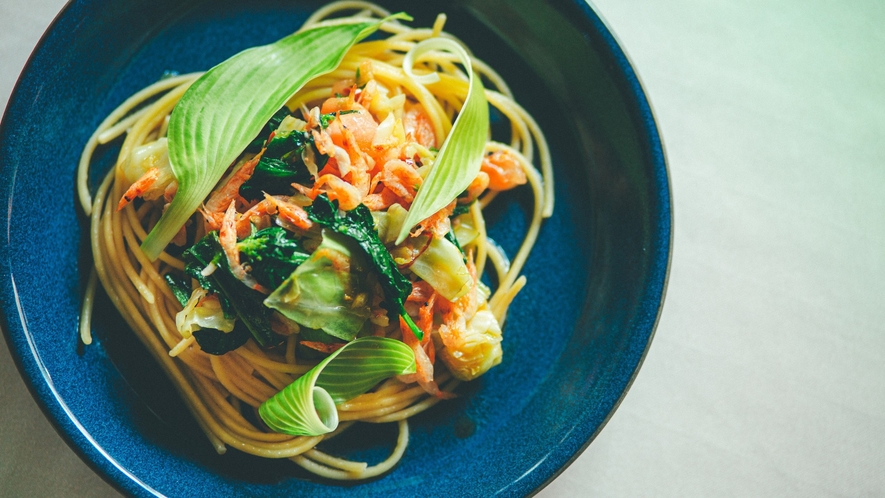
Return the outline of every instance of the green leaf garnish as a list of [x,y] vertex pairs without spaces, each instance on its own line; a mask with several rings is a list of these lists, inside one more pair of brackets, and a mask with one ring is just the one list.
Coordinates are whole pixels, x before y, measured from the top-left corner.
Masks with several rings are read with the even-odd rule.
[[406,344],[398,340],[378,337],[365,337],[349,343],[333,353],[303,376],[263,403],[259,408],[259,416],[274,431],[295,436],[317,436],[331,432],[338,427],[338,414],[335,406],[364,393],[383,380],[392,376],[414,373],[416,369],[414,354]]
[[411,206],[407,217],[396,240],[396,244],[402,243],[415,225],[446,206],[468,187],[479,172],[488,135],[489,123],[488,105],[480,78],[475,76],[472,69],[470,57],[459,44],[449,39],[441,38],[432,38],[420,42],[408,52],[404,60],[404,67],[412,77],[420,82],[432,82],[433,78],[425,78],[432,75],[415,76],[411,74],[412,63],[430,50],[445,50],[457,55],[467,72],[469,80],[469,89],[466,99],[448,136],[441,147],[431,171],[421,186]]
[[250,274],[261,284],[270,289],[276,289],[301,264],[307,260],[310,256],[302,246],[300,241],[285,229],[278,227],[268,227],[254,233],[237,243],[242,263],[250,267]]
[[351,46],[376,30],[383,22],[394,19],[411,20],[409,16],[399,13],[380,21],[322,25],[297,32],[274,43],[245,50],[209,70],[188,89],[172,112],[168,130],[170,163],[178,184],[177,195],[140,246],[150,260],[155,260],[220,179],[228,168],[288,100],[309,80],[335,69]]
[[362,252],[352,239],[332,231],[324,230],[322,242],[308,259],[286,278],[264,301],[264,305],[275,310],[304,327],[323,330],[327,334],[346,341],[354,340],[372,312],[366,299],[356,299],[359,294],[368,294],[364,277],[366,264]]
[[[183,253],[186,274],[198,281],[201,287],[217,295],[226,315],[235,315],[246,327],[258,344],[264,347],[270,347],[279,343],[282,338],[273,332],[270,322],[270,310],[262,305],[263,295],[245,286],[231,274],[227,261],[219,242],[217,232],[211,232]],[[209,276],[203,275],[203,270],[211,264],[217,267]]]
[[193,336],[204,353],[215,355],[223,355],[240,347],[247,342],[251,336],[249,330],[239,322],[238,322],[233,331],[227,333],[216,329],[204,328],[193,332]]
[[187,281],[171,273],[168,273],[163,277],[178,302],[185,307],[190,297],[191,290]]
[[385,296],[384,306],[387,311],[402,317],[419,340],[423,339],[423,332],[414,323],[405,310],[404,304],[412,289],[412,282],[400,272],[390,253],[382,242],[376,229],[374,220],[368,207],[362,204],[350,211],[339,215],[338,201],[331,201],[326,194],[320,194],[306,210],[312,221],[337,232],[348,236],[355,240],[368,256],[381,277],[379,281]]
[[453,218],[470,212],[471,207],[475,200],[469,203],[465,204],[457,204],[454,209],[450,217]]

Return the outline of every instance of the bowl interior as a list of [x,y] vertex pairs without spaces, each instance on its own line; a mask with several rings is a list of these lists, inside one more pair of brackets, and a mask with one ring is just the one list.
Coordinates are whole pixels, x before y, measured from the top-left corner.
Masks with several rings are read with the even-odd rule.
[[[75,198],[74,175],[82,146],[99,122],[124,99],[169,71],[202,71],[248,46],[272,42],[297,29],[320,2],[258,1],[183,2],[138,0],[129,2],[89,1],[68,5],[39,45],[14,92],[0,130],[3,196],[8,202],[9,221],[0,246],[5,271],[0,288],[7,340],[34,395],[60,432],[96,471],[128,493],[180,495],[185,482],[189,493],[224,496],[320,493],[325,496],[528,494],[550,480],[587,445],[617,406],[647,350],[662,302],[670,251],[670,199],[663,154],[654,121],[632,69],[605,26],[583,1],[380,2],[388,8],[413,14],[416,26],[429,26],[439,11],[448,13],[447,28],[501,74],[547,135],[555,165],[556,210],[544,227],[524,271],[529,283],[512,305],[505,329],[504,362],[479,380],[462,385],[456,398],[410,420],[411,443],[401,464],[386,476],[355,486],[316,481],[290,462],[254,458],[232,450],[217,456],[152,358],[126,327],[106,296],[99,294],[91,347],[78,344],[77,326],[81,294],[90,269],[86,223]],[[491,237],[513,255],[526,228],[531,198],[514,192],[488,211]],[[330,452],[379,461],[390,451],[396,428],[364,425],[353,428],[350,441],[332,440],[326,447]],[[119,142],[100,149],[94,164],[93,186],[114,161]]]

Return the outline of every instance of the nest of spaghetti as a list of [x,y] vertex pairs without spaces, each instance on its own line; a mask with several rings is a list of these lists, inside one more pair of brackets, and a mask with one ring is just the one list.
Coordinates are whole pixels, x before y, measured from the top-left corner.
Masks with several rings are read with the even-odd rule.
[[[366,479],[389,471],[403,455],[408,441],[408,418],[454,396],[458,382],[473,380],[502,361],[502,330],[509,305],[526,282],[519,274],[545,216],[552,210],[550,162],[543,136],[532,118],[514,101],[505,83],[484,63],[471,57],[472,69],[485,84],[484,98],[511,127],[510,141],[492,141],[487,130],[480,168],[457,198],[408,229],[408,236],[397,244],[397,237],[466,100],[470,84],[464,67],[445,52],[430,53],[404,67],[408,52],[425,39],[453,37],[442,31],[444,15],[429,29],[413,29],[393,21],[379,25],[384,36],[352,45],[334,70],[309,81],[269,120],[155,260],[145,255],[142,245],[180,189],[169,158],[169,115],[200,74],[167,77],[134,95],[111,114],[89,140],[81,160],[80,193],[84,210],[90,215],[95,270],[87,290],[81,330],[84,342],[90,343],[90,313],[97,278],[125,319],[171,379],[219,454],[229,446],[257,456],[290,459],[311,472],[330,479]],[[393,372],[349,399],[333,398],[326,433],[287,432],[268,420],[261,407],[301,379],[308,383],[309,408],[317,413],[328,400],[316,398],[317,380],[348,372],[344,352],[352,344],[369,344],[371,338],[397,341],[413,366]],[[487,237],[482,210],[501,192],[525,185],[534,192],[535,205],[526,238],[512,261]],[[325,439],[337,437],[355,422],[399,423],[399,436],[390,458],[373,465],[341,459],[316,448]],[[93,196],[85,181],[94,150],[125,135],[117,162]],[[303,30],[343,11],[334,4],[310,17]],[[375,5],[361,4],[357,17],[389,15]],[[479,279],[485,271],[494,272],[494,292]],[[435,83],[416,83],[415,74],[437,74]]]

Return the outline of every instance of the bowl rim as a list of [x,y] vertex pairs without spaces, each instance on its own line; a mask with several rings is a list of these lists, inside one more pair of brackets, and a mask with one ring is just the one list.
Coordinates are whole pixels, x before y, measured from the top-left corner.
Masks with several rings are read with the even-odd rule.
[[[6,291],[5,286],[10,284],[15,305],[25,344],[20,348],[10,330],[10,318],[0,306],[0,327],[14,363],[32,398],[55,431],[83,462],[104,481],[123,494],[134,495],[137,490],[144,490],[158,497],[164,496],[129,471],[102,448],[74,415],[55,387],[50,373],[43,363],[30,331],[19,299],[19,295],[14,276],[7,263],[8,259],[4,259],[0,268],[0,291]],[[14,108],[20,96],[19,90],[25,78],[33,69],[35,61],[58,27],[75,7],[75,0],[68,0],[41,34],[39,40],[32,50],[14,85],[0,121],[0,142],[5,137],[10,109]],[[7,216],[5,238],[2,242],[4,252],[8,250],[9,220]],[[25,353],[29,353],[33,364],[25,364]],[[120,477],[127,477],[127,482],[112,474],[118,472]]]
[[[654,319],[641,354],[624,388],[606,416],[585,442],[557,469],[530,492],[528,496],[534,496],[556,479],[580,457],[607,424],[618,409],[632,386],[647,356],[661,318],[668,287],[673,255],[674,223],[672,183],[669,165],[657,118],[637,69],[616,33],[591,0],[561,0],[576,6],[584,15],[573,20],[582,31],[590,30],[601,37],[610,57],[616,61],[619,74],[626,79],[630,101],[642,117],[641,133],[649,142],[653,171],[664,181],[657,187],[661,209],[667,211],[662,223],[658,223],[653,230],[659,234],[666,231],[666,259],[663,270],[661,293]],[[16,282],[7,261],[0,262],[0,277],[3,287],[10,286],[23,336],[16,339],[10,329],[10,319],[4,309],[0,307],[0,327],[14,363],[32,398],[55,430],[84,463],[114,489],[125,494],[134,494],[145,491],[155,496],[164,496],[126,468],[97,443],[72,412],[55,387],[50,373],[43,363],[27,323],[20,301]],[[24,79],[33,69],[35,61],[58,27],[74,8],[75,0],[68,0],[44,31],[30,54],[14,85],[0,122],[0,138],[5,137],[9,112],[19,98],[19,91]],[[8,230],[10,221],[7,217],[7,236],[0,247],[5,253],[9,248]],[[30,354],[31,362],[25,363],[26,353]]]
[[631,94],[636,100],[640,113],[650,118],[643,120],[645,133],[651,140],[655,166],[661,168],[665,178],[666,198],[661,199],[668,213],[667,228],[667,251],[661,293],[654,321],[649,332],[648,340],[632,373],[619,397],[606,416],[586,442],[558,469],[529,495],[534,496],[556,479],[581,456],[611,419],[629,392],[648,354],[662,315],[667,293],[672,265],[674,233],[674,211],[671,175],[665,145],[661,135],[659,122],[641,77],[627,50],[614,30],[592,0],[571,0],[582,7],[585,14],[580,20],[594,24],[593,17],[598,24],[596,32],[602,36],[611,53],[618,62],[618,66],[633,88]]

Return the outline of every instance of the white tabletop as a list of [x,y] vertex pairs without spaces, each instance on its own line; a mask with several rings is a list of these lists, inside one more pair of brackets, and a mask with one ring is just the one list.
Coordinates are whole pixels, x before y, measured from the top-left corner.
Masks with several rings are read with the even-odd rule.
[[[674,254],[665,307],[651,350],[628,396],[597,440],[540,496],[883,496],[885,489],[885,249],[885,6],[879,1],[596,0],[596,4],[638,68],[659,121],[669,159],[675,206]],[[4,342],[0,343],[0,496],[117,496],[116,492],[76,457],[49,425],[24,387]],[[4,103],[31,50],[64,1],[60,0],[5,0],[0,7],[0,91]]]

